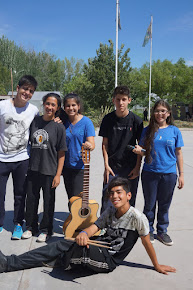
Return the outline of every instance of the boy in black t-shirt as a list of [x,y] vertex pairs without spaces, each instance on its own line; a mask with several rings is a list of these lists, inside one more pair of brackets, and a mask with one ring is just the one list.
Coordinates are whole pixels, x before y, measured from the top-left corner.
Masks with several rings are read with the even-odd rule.
[[[169,266],[161,265],[158,263],[155,251],[150,241],[149,232],[149,226],[147,218],[141,212],[130,206],[129,202],[131,198],[131,193],[129,187],[128,180],[120,177],[115,177],[110,183],[108,189],[108,195],[111,202],[112,202],[113,208],[108,208],[95,223],[78,234],[76,238],[76,243],[65,240],[59,241],[34,250],[30,251],[18,256],[14,255],[8,256],[4,256],[0,251],[0,272],[11,272],[11,271],[27,269],[36,267],[40,267],[48,263],[54,262],[66,269],[70,266],[85,266],[95,272],[112,272],[128,254],[135,244],[139,236],[146,251],[149,256],[156,271],[165,274],[168,272],[176,272],[175,268]],[[104,226],[106,228],[106,232],[103,236],[99,237],[101,243],[104,242],[108,242],[111,246],[110,250],[99,246],[88,245],[89,239]]]
[[99,132],[99,136],[103,136],[102,148],[105,168],[104,173],[104,181],[102,203],[101,213],[108,207],[109,203],[105,197],[105,193],[109,182],[114,176],[119,176],[129,178],[131,182],[131,189],[132,197],[130,203],[133,207],[135,205],[135,201],[136,197],[139,178],[139,173],[141,161],[141,157],[135,155],[132,151],[128,149],[128,145],[132,145],[135,146],[140,139],[141,133],[143,129],[143,123],[142,119],[130,111],[129,112],[128,106],[131,102],[130,93],[129,88],[125,86],[119,86],[115,88],[113,96],[113,102],[115,106],[116,110],[108,114],[103,118],[101,126]]

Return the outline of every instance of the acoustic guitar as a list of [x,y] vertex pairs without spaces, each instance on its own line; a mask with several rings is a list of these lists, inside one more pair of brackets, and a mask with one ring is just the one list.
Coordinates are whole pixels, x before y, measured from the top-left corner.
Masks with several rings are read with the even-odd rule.
[[[83,192],[79,195],[81,196],[75,196],[71,197],[69,201],[70,205],[70,213],[63,225],[63,232],[65,236],[65,237],[69,238],[73,237],[74,238],[84,229],[88,227],[94,223],[97,219],[97,212],[99,207],[98,203],[94,200],[89,200],[89,182],[90,160],[90,150],[84,149],[82,145],[82,158],[84,165]],[[99,231],[94,235],[99,235],[100,231]]]

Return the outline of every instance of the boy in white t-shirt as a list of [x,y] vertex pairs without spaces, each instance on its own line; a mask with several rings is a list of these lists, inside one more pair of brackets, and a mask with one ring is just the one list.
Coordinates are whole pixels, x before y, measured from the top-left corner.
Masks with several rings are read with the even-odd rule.
[[28,102],[31,98],[37,86],[37,82],[33,76],[29,75],[24,75],[19,81],[17,88],[17,94],[15,98],[6,100],[0,102],[0,185],[0,234],[3,230],[3,225],[5,213],[5,202],[6,186],[10,173],[12,173],[14,194],[14,229],[12,239],[21,239],[22,232],[22,226],[24,217],[25,197],[25,191],[24,189],[26,176],[28,167],[29,153],[29,147],[28,143],[29,137],[29,130],[31,123],[38,112],[38,108]]

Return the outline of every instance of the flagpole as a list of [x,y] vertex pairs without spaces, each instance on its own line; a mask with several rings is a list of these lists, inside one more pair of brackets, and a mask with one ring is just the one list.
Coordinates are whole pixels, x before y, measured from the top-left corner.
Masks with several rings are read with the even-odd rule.
[[149,112],[148,117],[150,121],[150,116],[151,100],[151,72],[152,56],[152,28],[153,20],[153,16],[151,16],[151,37],[150,42],[151,40],[150,51],[150,72],[149,87]]
[[116,0],[116,51],[115,66],[115,87],[117,87],[118,71],[118,18],[119,4],[119,0]]
[[11,80],[12,94],[12,100],[13,98],[13,80],[12,67],[11,70]]

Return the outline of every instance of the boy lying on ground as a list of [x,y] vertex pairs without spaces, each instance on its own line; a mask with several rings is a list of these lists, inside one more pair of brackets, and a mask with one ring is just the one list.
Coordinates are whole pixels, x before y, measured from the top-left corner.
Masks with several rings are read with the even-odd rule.
[[[96,272],[111,272],[119,265],[132,249],[136,242],[139,236],[146,251],[149,256],[156,271],[165,274],[168,272],[176,272],[175,268],[158,263],[155,251],[150,241],[149,232],[149,224],[147,219],[144,215],[129,204],[131,196],[128,180],[121,177],[115,177],[110,183],[108,187],[108,195],[113,207],[107,208],[94,224],[82,231],[76,238],[76,242],[64,240],[60,241],[41,247],[18,256],[14,255],[6,256],[0,252],[0,272],[7,272],[26,269],[43,266],[50,263],[52,264],[59,265],[65,269],[69,268],[69,266],[79,266],[83,265]],[[109,249],[98,246],[88,245],[90,239],[98,230],[105,228],[106,230],[105,234],[97,238],[101,241],[108,242],[111,246]]]

